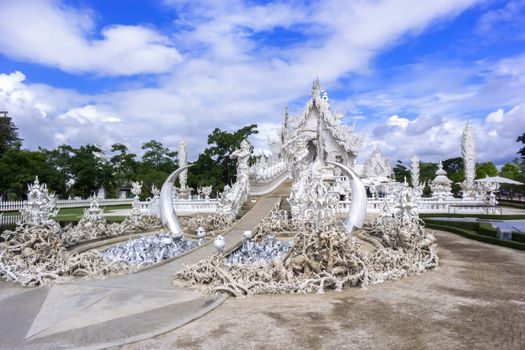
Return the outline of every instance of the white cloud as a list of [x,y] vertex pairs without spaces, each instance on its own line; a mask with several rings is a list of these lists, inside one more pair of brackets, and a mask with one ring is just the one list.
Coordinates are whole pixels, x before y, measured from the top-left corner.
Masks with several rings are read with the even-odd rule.
[[523,38],[523,34],[520,30],[525,23],[523,16],[523,11],[525,8],[525,2],[522,0],[513,0],[509,1],[506,1],[504,6],[487,12],[480,18],[477,27],[479,33],[485,36],[488,35],[493,35],[497,31],[493,31],[494,27],[508,26],[519,31],[514,33],[519,37]]
[[504,118],[504,112],[501,108],[496,111],[491,113],[487,116],[485,120],[487,124],[498,124],[502,122]]
[[88,123],[117,123],[122,120],[116,117],[100,111],[96,107],[91,105],[88,105],[83,107],[77,108],[73,108],[62,114],[57,117],[58,119],[67,120],[69,117],[75,120],[80,124],[84,125]]
[[[232,130],[252,123],[259,124],[261,133],[252,139],[258,149],[265,147],[266,140],[282,121],[285,105],[301,110],[313,79],[318,75],[327,91],[338,86],[338,80],[350,72],[367,72],[363,80],[375,79],[369,62],[381,50],[440,21],[452,17],[477,2],[472,0],[458,1],[413,2],[408,0],[347,2],[334,0],[307,4],[302,3],[249,5],[241,1],[219,1],[191,2],[191,11],[187,1],[169,1],[179,12],[175,33],[164,35],[144,26],[110,26],[101,31],[102,39],[95,39],[93,15],[84,11],[73,11],[57,3],[36,3],[45,21],[26,17],[37,12],[13,10],[29,6],[27,2],[1,2],[0,19],[8,8],[10,15],[3,24],[17,40],[0,39],[0,50],[9,50],[11,56],[58,67],[69,72],[93,72],[112,75],[151,72],[170,72],[156,78],[152,87],[134,86],[88,96],[43,85],[27,84],[14,72],[4,83],[0,74],[0,87],[15,84],[6,105],[29,145],[51,147],[64,142],[78,145],[89,142],[104,145],[119,142],[129,144],[135,152],[140,151],[140,144],[150,139],[156,139],[175,149],[181,137],[186,136],[192,158],[206,146],[206,136],[216,127]],[[479,62],[467,67],[447,62],[420,62],[403,68],[398,75],[344,101],[332,99],[333,105],[362,119],[357,130],[367,136],[366,145],[380,144],[392,159],[409,159],[415,149],[423,160],[433,161],[459,155],[459,138],[467,118],[487,117],[485,121],[474,122],[480,139],[480,159],[487,160],[513,157],[517,127],[508,126],[515,122],[522,131],[524,106],[512,112],[511,107],[522,105],[525,70],[523,57],[516,57],[496,62]],[[261,37],[280,30],[297,32],[300,41],[278,45],[260,43]],[[507,110],[500,123],[493,123],[488,111]],[[15,17],[29,22],[28,29],[12,27]],[[52,43],[40,38],[34,32],[41,32],[55,39]],[[184,60],[171,70],[181,58],[172,43],[184,54]],[[371,149],[368,145],[361,154],[365,157]],[[19,100],[25,109],[16,109]],[[383,114],[373,114],[380,109]]]
[[130,75],[144,73],[163,73],[171,70],[182,58],[178,51],[170,45],[169,39],[153,30],[142,26],[132,26],[116,25],[105,28],[100,32],[101,39],[94,39],[94,25],[92,16],[88,11],[74,10],[57,1],[33,0],[2,0],[0,4],[0,52],[12,58],[41,64],[58,68],[67,72],[78,73],[91,72],[100,75]]
[[[370,155],[376,145],[380,145],[392,160],[398,159],[407,161],[415,152],[422,161],[431,161],[436,162],[440,160],[461,156],[461,136],[467,120],[459,117],[438,118],[439,122],[431,127],[426,128],[415,134],[410,133],[410,126],[418,122],[421,118],[410,121],[407,128],[385,129],[383,133],[379,135],[374,132],[382,122],[378,120],[374,123],[368,125],[362,130],[367,137],[364,148],[361,153],[359,159],[362,162]],[[516,157],[519,146],[515,139],[525,131],[525,101],[519,105],[505,112],[501,109],[491,113],[484,119],[470,120],[476,134],[478,161],[494,161],[498,166]],[[385,120],[387,124],[391,117]]]
[[405,118],[399,117],[398,115],[394,115],[389,118],[388,117],[387,123],[388,125],[395,126],[402,128],[406,128],[408,126],[409,122],[409,120]]

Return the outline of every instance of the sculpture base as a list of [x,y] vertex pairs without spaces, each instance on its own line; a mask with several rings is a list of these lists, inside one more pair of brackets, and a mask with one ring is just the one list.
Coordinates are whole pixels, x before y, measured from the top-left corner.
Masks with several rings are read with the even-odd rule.
[[178,194],[179,194],[179,198],[184,199],[188,199],[191,193],[191,189],[187,188],[183,188],[185,189],[179,189]]

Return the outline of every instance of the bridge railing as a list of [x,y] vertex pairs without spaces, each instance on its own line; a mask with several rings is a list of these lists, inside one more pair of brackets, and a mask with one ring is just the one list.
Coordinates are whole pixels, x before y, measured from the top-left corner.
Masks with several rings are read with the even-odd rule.
[[[428,198],[422,198],[418,200],[418,209],[420,213],[448,213],[451,205],[455,206],[462,205],[462,206],[458,212],[465,213],[483,213],[484,209],[474,205],[484,204],[484,201],[474,200],[452,199],[448,200],[440,200]],[[383,200],[384,199],[374,199],[368,198],[367,203],[367,212],[372,213],[379,213]],[[340,201],[339,212],[346,213],[350,208],[351,200],[343,200],[345,201]]]
[[250,170],[250,195],[262,195],[270,193],[289,177],[288,167],[285,161],[281,161],[271,164],[266,167],[258,166],[252,167]]
[[[208,213],[216,213],[219,203],[219,199],[193,199],[191,200],[174,200],[173,203],[175,211],[179,214]],[[140,208],[142,213],[146,214],[150,213],[150,200],[140,202]]]

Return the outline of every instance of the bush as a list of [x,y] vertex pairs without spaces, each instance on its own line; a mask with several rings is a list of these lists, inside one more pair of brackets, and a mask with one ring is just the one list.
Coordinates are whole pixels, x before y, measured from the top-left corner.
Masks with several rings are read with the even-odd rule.
[[521,232],[513,232],[512,235],[512,240],[517,242],[524,243],[525,243],[525,233]]
[[438,222],[429,220],[429,221],[424,223],[426,227],[432,229],[445,231],[458,234],[464,237],[476,240],[481,242],[503,246],[516,249],[525,251],[525,244],[520,242],[505,240],[501,240],[496,237],[492,237],[484,235],[479,234],[475,231],[468,230],[453,226],[458,222],[452,222],[440,221]]
[[491,225],[487,223],[479,223],[478,233],[485,236],[497,238],[497,230]]

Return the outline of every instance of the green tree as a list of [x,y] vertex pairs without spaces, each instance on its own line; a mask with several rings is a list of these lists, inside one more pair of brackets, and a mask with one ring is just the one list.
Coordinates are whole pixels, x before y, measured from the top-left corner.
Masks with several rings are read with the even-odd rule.
[[189,169],[188,184],[191,187],[205,186],[212,185],[216,191],[221,191],[225,185],[235,182],[236,170],[236,160],[228,158],[232,152],[240,147],[240,143],[249,136],[258,132],[256,123],[232,132],[225,131],[217,128],[208,136],[208,143],[210,147],[206,148],[202,154],[200,154],[194,165]]
[[406,179],[408,182],[411,178],[410,174],[410,170],[405,166],[404,166],[402,161],[401,160],[397,160],[397,162],[394,168],[393,168],[395,179],[398,182],[402,182]]
[[513,162],[509,162],[504,165],[501,170],[500,173],[501,176],[506,178],[515,179],[519,176],[520,172],[520,165],[518,159],[514,159]]
[[112,193],[116,186],[111,164],[103,157],[102,150],[97,146],[88,144],[77,149],[70,146],[63,146],[63,150],[68,150],[72,155],[69,166],[73,177],[75,181],[72,190],[73,195],[79,196],[86,198],[90,196],[103,186],[107,193]]
[[493,162],[485,162],[483,163],[477,163],[476,166],[476,178],[478,179],[483,178],[487,176],[496,176],[500,173],[499,172]]
[[[500,176],[512,179],[520,182],[525,183],[525,159],[520,160],[517,158],[510,162],[506,163],[502,168],[500,172]],[[524,185],[519,185],[501,184],[501,191],[508,194],[512,199],[516,193],[524,193]]]
[[129,186],[133,180],[137,179],[139,164],[136,160],[136,155],[132,153],[128,153],[128,147],[121,143],[117,143],[112,145],[111,152],[117,153],[110,158],[110,162],[113,168],[113,171],[117,185],[122,186]]
[[[137,162],[137,175],[129,178],[139,181],[142,181],[143,185],[140,197],[144,199],[151,196],[151,188],[153,184],[160,189],[163,183],[170,173],[174,171],[177,167],[177,151],[172,151],[160,142],[155,140],[150,140],[142,145],[142,149],[145,151],[142,157],[142,161]],[[131,161],[127,163],[131,166]]]
[[35,180],[37,175],[40,182],[47,184],[50,191],[55,192],[59,195],[65,194],[65,179],[62,175],[48,160],[46,153],[42,151],[35,151],[11,149],[6,152],[0,159],[0,188],[0,192],[7,200],[20,200],[26,198],[27,189],[27,185]]
[[436,176],[436,172],[438,169],[438,165],[437,163],[427,162],[420,162],[420,179],[421,183],[425,183],[425,186],[423,191],[423,195],[428,197],[431,193],[431,192],[429,184]]
[[520,154],[521,158],[524,159],[525,159],[525,133],[522,134],[522,135],[518,137],[516,141],[519,142],[521,142],[524,146],[516,153]]
[[443,169],[447,172],[447,176],[450,176],[456,173],[464,170],[463,158],[459,157],[454,157],[456,158],[445,159],[447,160],[442,161]]
[[150,140],[142,145],[142,149],[145,151],[142,157],[142,161],[144,166],[150,167],[169,173],[175,169],[177,165],[177,159],[176,161],[177,152],[173,151],[166,147],[160,142],[155,140]]
[[447,177],[453,182],[451,190],[455,196],[459,195],[461,191],[461,187],[460,184],[464,181],[465,177],[464,172],[464,165],[462,157],[455,157],[442,161],[443,168],[447,173]]
[[7,112],[3,111],[0,111],[0,156],[1,156],[11,149],[20,149],[22,144],[22,140],[18,136],[18,129],[11,120],[13,119],[9,117]]
[[57,193],[63,198],[67,198],[71,193],[71,189],[67,190],[65,183],[69,180],[74,178],[72,169],[71,168],[71,159],[74,155],[69,146],[63,145],[59,145],[56,149],[50,150],[39,148],[40,152],[44,153],[47,158],[47,163],[54,168],[63,181],[59,189],[56,189]]

